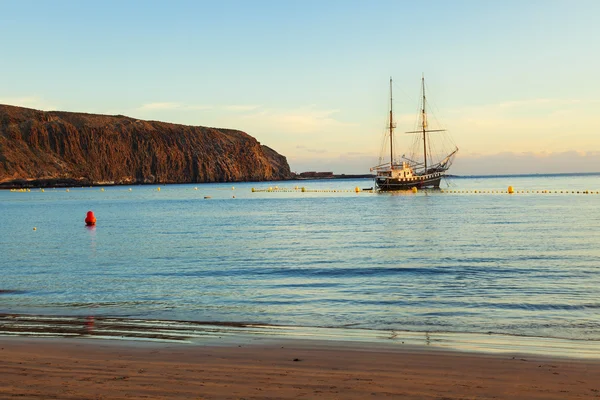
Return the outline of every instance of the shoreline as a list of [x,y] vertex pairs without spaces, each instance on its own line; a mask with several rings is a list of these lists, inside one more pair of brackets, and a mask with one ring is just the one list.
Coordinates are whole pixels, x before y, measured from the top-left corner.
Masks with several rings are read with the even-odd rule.
[[523,354],[561,358],[600,360],[600,340],[556,338],[550,337],[513,335],[494,333],[382,330],[377,329],[291,326],[274,325],[240,322],[185,321],[93,316],[53,316],[18,314],[0,314],[0,337],[41,338],[61,338],[103,340],[109,342],[141,342],[176,343],[194,345],[233,345],[258,343],[269,344],[284,340],[303,340],[328,343],[347,344],[351,346],[388,346],[401,349],[408,347],[478,354]]
[[413,346],[400,347],[387,344],[353,343],[304,339],[281,339],[268,343],[231,343],[227,345],[93,340],[86,338],[50,338],[0,337],[0,375],[2,379],[0,398],[105,398],[115,399],[136,398],[159,399],[169,398],[234,399],[290,399],[295,398],[340,399],[391,398],[416,399],[513,399],[518,398],[537,399],[596,398],[600,395],[600,361],[511,354],[489,354],[451,351]]
[[106,187],[131,186],[192,185],[215,184],[261,183],[275,182],[310,181],[315,180],[319,181],[326,180],[341,180],[374,179],[375,175],[346,175],[342,174],[324,178],[305,178],[293,177],[283,180],[245,181],[228,181],[222,182],[220,181],[210,182],[116,182],[111,181],[105,182],[94,182],[87,179],[67,178],[27,179],[18,179],[0,182],[0,190],[38,189],[67,188]]

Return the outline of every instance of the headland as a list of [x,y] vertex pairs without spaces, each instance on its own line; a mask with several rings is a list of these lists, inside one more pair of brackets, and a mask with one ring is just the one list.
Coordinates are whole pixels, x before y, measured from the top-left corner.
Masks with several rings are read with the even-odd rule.
[[9,188],[135,184],[232,182],[283,180],[292,178],[286,158],[246,133],[238,130],[182,125],[153,121],[146,121],[119,115],[114,116],[56,111],[43,111],[0,104],[0,187]]

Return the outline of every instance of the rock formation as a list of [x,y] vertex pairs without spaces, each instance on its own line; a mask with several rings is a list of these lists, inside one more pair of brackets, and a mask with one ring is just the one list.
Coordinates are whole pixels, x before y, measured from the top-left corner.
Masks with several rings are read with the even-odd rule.
[[241,131],[140,120],[119,115],[113,116],[65,112],[48,112],[0,104],[0,184],[4,187],[62,185],[219,182],[257,181],[290,179],[291,173],[286,158],[266,146],[260,144],[256,139]]

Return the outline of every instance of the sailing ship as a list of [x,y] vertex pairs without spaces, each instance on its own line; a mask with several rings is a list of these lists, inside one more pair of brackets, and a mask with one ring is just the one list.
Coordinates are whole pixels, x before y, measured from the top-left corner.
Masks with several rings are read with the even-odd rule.
[[412,152],[409,157],[402,156],[400,161],[395,160],[394,147],[394,130],[396,126],[393,119],[392,79],[390,77],[390,106],[388,131],[386,135],[386,142],[389,138],[389,162],[381,164],[384,157],[380,157],[380,164],[370,169],[376,173],[375,182],[379,191],[408,190],[414,188],[439,188],[441,180],[449,169],[458,150],[455,144],[451,142],[451,150],[432,151],[433,147],[429,135],[431,133],[443,133],[446,129],[429,129],[427,119],[427,101],[425,93],[425,81],[423,76],[421,85],[422,99],[417,129],[405,133],[416,135]]

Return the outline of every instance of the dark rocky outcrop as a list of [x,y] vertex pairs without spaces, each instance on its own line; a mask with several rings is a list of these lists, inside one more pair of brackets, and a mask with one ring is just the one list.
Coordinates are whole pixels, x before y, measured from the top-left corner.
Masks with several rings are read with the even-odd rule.
[[65,112],[48,112],[0,104],[0,186],[5,187],[46,186],[62,186],[100,184],[224,182],[278,180],[291,179],[290,169],[285,157],[259,143],[256,139],[241,131],[140,120],[119,115],[113,116]]

